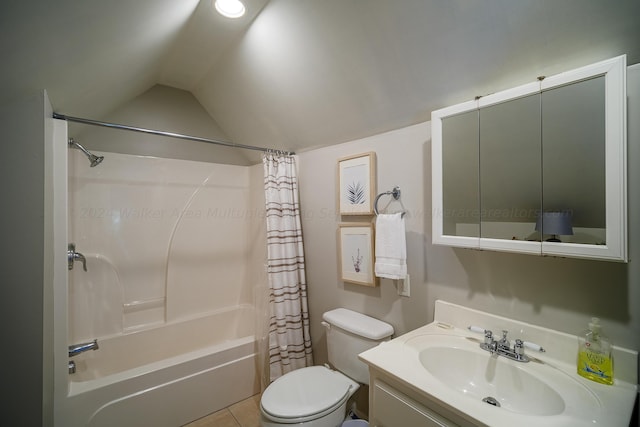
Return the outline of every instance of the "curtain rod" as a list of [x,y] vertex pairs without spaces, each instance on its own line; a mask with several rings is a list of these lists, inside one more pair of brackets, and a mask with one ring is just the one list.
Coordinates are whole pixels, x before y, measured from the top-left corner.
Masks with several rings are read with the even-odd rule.
[[295,152],[268,148],[259,147],[211,139],[175,133],[142,128],[126,125],[75,117],[59,114],[54,112],[52,116],[54,119],[58,119],[85,124],[138,132],[149,134],[169,137],[209,143],[223,146],[268,152],[272,152],[281,153],[294,156]]

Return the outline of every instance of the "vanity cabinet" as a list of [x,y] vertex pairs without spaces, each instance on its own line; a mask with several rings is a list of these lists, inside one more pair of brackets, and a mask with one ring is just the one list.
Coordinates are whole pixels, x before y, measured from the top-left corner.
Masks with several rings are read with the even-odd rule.
[[454,427],[456,425],[428,408],[380,381],[374,386],[373,397],[375,412],[374,421],[371,425],[379,427],[403,427],[407,426],[418,427]]
[[626,150],[626,56],[622,56],[591,65],[433,112],[432,117],[432,150],[433,244],[544,255],[627,261]]
[[477,425],[444,407],[438,405],[419,393],[412,390],[389,376],[370,367],[371,378],[370,383],[370,397],[369,426],[376,427],[468,427]]

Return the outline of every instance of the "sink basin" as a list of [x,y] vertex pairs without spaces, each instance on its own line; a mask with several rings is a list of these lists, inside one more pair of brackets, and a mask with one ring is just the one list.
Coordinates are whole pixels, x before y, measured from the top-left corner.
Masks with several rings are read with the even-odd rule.
[[594,393],[563,371],[533,357],[528,363],[514,361],[501,356],[495,356],[480,348],[480,340],[470,337],[428,333],[414,336],[406,340],[403,345],[416,361],[416,367],[424,368],[424,373],[439,385],[433,384],[429,389],[438,394],[440,389],[453,397],[457,396],[472,405],[493,405],[498,410],[508,411],[519,415],[548,417],[556,415],[584,420],[596,419],[601,409],[601,403]]
[[487,352],[481,353],[461,348],[436,346],[426,348],[419,352],[419,360],[426,370],[437,379],[448,386],[470,397],[505,409],[513,412],[531,415],[554,415],[562,413],[565,408],[565,401],[559,393],[544,382],[527,372],[515,362],[509,362],[496,356],[492,356]]

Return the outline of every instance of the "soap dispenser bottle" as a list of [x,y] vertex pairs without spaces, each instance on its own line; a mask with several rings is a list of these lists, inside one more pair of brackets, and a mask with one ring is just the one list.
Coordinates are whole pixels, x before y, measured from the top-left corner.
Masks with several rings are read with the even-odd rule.
[[613,384],[613,361],[611,352],[612,348],[611,341],[602,333],[599,318],[593,317],[586,330],[578,337],[579,344],[577,360],[577,373],[586,378],[596,382],[609,385]]

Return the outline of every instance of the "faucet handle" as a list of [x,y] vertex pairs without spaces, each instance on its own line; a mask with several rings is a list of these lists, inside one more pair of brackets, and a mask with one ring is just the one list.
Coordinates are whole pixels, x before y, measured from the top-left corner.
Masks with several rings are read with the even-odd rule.
[[546,352],[546,350],[539,345],[531,342],[525,341],[520,340],[522,339],[516,339],[515,341],[514,348],[514,352],[517,354],[524,354],[524,349],[525,347],[531,350],[541,352]]
[[518,356],[522,356],[524,353],[524,345],[522,340],[520,339],[516,339],[514,345],[514,353]]
[[493,338],[493,334],[491,330],[487,330],[483,328],[476,326],[472,325],[467,328],[472,332],[484,334],[484,343],[486,344],[490,344],[494,341]]
[[531,342],[525,341],[521,344],[523,344],[523,346],[534,351],[542,352],[546,352],[546,350],[539,345]]
[[[487,330],[478,326],[477,326],[472,325],[468,326],[468,329],[473,332],[485,334],[487,332]],[[490,331],[488,331],[488,332],[492,332]]]

